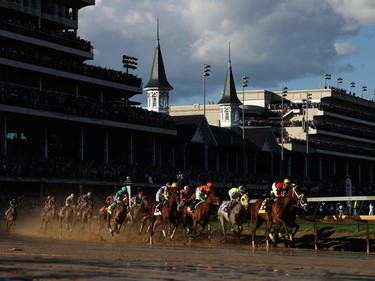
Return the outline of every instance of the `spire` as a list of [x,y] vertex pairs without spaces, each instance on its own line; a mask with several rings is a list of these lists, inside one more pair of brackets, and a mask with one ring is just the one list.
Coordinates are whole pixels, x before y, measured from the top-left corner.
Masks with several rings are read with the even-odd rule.
[[241,102],[238,97],[237,94],[233,77],[230,56],[230,42],[229,44],[229,59],[226,77],[223,94],[218,104],[241,104]]
[[154,56],[153,64],[150,77],[149,82],[146,84],[145,89],[156,88],[160,90],[172,90],[173,88],[169,83],[166,76],[162,55],[160,47],[159,36],[159,20],[157,20],[157,42],[155,51]]

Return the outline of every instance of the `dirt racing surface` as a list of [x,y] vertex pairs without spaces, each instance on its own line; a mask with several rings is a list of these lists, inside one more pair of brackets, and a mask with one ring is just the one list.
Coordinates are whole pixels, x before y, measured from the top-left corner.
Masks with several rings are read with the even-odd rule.
[[250,245],[249,229],[245,229],[243,237],[239,242],[231,238],[224,244],[219,229],[213,229],[212,238],[210,244],[205,233],[188,245],[188,240],[180,227],[173,242],[157,236],[155,243],[151,247],[147,242],[147,234],[140,235],[128,225],[118,234],[112,237],[105,228],[97,235],[97,222],[94,222],[91,231],[87,231],[82,235],[77,229],[70,232],[63,231],[60,237],[57,224],[45,234],[39,230],[39,220],[28,219],[27,221],[20,221],[8,232],[3,232],[4,228],[1,224],[0,241],[0,280],[7,280],[198,280],[282,280],[286,278],[290,280],[375,280],[374,255],[363,252],[315,250],[309,246],[304,248],[300,246],[297,238],[296,248],[286,248],[283,244],[266,250],[262,232],[258,233],[259,246],[253,250]]

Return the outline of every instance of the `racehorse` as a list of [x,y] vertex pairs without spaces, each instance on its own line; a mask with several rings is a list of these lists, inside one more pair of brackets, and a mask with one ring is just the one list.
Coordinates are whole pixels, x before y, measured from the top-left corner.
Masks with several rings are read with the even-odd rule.
[[18,216],[17,209],[17,204],[13,205],[12,204],[8,210],[7,210],[5,214],[6,226],[6,231],[8,232],[13,224],[15,227],[15,223],[16,221]]
[[[182,223],[184,227],[188,229],[188,233],[191,238],[195,238],[200,236],[204,229],[207,224],[208,230],[208,239],[210,242],[211,236],[211,229],[210,220],[212,217],[215,218],[217,217],[217,208],[221,205],[222,201],[220,197],[214,192],[216,191],[211,191],[205,200],[198,203],[195,207],[193,213],[190,208],[191,202],[195,202],[189,199],[182,208],[180,214]],[[197,234],[197,229],[198,223],[201,227],[201,229]]]
[[[133,226],[135,222],[139,222],[141,225],[139,231],[138,229],[138,234],[141,234],[143,229],[146,222],[150,217],[150,209],[152,204],[151,200],[147,196],[143,196],[140,203],[138,205],[133,199],[133,204],[128,213],[128,218]],[[147,229],[146,234],[148,231]]]
[[[246,223],[246,222],[250,221],[251,217],[251,210],[249,202],[249,198],[245,193],[241,198],[239,202],[236,203],[228,214],[228,204],[230,203],[225,202],[221,205],[218,211],[218,217],[220,221],[222,230],[224,236],[224,240],[227,241],[226,228],[226,221],[230,222],[231,230],[234,235],[234,237],[239,239],[242,231],[243,231],[242,224]],[[237,231],[235,231],[234,226],[237,225]]]
[[[121,201],[117,204],[110,217],[107,221],[107,225],[110,232],[112,236],[119,233],[120,229],[126,218],[128,211],[127,197],[124,196]],[[111,224],[111,220],[113,223],[113,229],[111,225]]]
[[105,223],[109,224],[108,223],[108,219],[109,220],[111,216],[110,215],[107,211],[107,206],[111,205],[112,204],[114,200],[114,196],[112,195],[108,195],[105,201],[105,204],[107,205],[102,206],[99,210],[99,215],[98,213],[99,221],[100,221],[99,228],[97,232],[97,234],[98,236]]
[[251,212],[252,228],[252,243],[253,249],[255,246],[255,240],[256,230],[265,220],[266,224],[266,246],[269,247],[269,239],[271,228],[273,224],[280,226],[284,226],[287,235],[291,235],[289,227],[291,224],[291,219],[294,213],[295,208],[303,208],[306,212],[307,208],[307,201],[303,193],[298,190],[297,186],[293,186],[286,191],[284,197],[279,198],[272,203],[272,208],[270,213],[264,212],[259,213],[262,203],[265,199],[259,199],[253,204]]
[[74,206],[70,205],[69,205],[61,208],[58,215],[59,216],[60,232],[60,236],[62,236],[62,232],[63,224],[64,222],[67,231],[72,231],[73,229],[75,213],[75,209]]
[[93,207],[93,201],[91,200],[89,200],[85,205],[77,206],[74,224],[74,226],[78,223],[80,223],[80,229],[83,236],[84,232],[84,231],[86,223],[88,224],[89,230],[90,232],[91,228],[92,217]]
[[41,212],[40,216],[41,218],[40,230],[41,230],[43,225],[44,225],[44,235],[45,233],[46,235],[48,226],[50,226],[51,230],[52,230],[53,223],[56,217],[56,204],[53,204],[49,205],[45,205]]
[[[160,202],[156,202],[152,204],[149,210],[150,220],[150,227],[149,225],[150,233],[149,240],[151,246],[153,242],[152,239],[156,228],[160,223],[162,226],[162,233],[165,238],[167,238],[166,229],[169,225],[169,234],[170,239],[173,239],[177,228],[179,223],[178,221],[177,208],[179,201],[179,195],[178,191],[169,191],[167,202],[159,207],[159,213],[156,209]],[[173,230],[171,229],[173,225]]]

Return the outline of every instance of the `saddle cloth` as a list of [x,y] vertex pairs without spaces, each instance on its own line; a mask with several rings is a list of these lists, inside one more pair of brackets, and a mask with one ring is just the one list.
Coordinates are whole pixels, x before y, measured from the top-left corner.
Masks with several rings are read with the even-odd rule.
[[267,213],[267,204],[269,200],[268,196],[267,198],[264,199],[261,204],[258,212],[258,213],[262,214],[260,213]]

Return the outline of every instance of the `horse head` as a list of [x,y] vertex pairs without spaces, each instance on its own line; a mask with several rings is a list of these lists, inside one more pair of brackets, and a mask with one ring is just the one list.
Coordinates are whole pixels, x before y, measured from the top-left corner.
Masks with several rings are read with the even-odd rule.
[[205,201],[206,204],[211,204],[220,206],[222,202],[222,200],[220,196],[213,191],[212,192],[212,189],[210,193]]
[[247,210],[248,209],[250,205],[249,204],[249,198],[247,194],[245,194],[241,196],[240,202],[243,207]]

